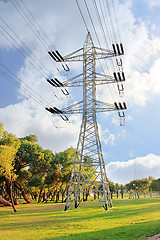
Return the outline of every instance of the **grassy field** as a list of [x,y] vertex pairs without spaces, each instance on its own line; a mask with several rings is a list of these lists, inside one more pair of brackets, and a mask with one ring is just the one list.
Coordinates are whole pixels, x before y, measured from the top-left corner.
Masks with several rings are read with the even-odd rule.
[[53,239],[60,240],[79,240],[83,239],[88,240],[102,240],[107,239],[118,240],[123,239],[127,240],[136,239],[143,240],[160,232],[160,198],[155,198],[131,199],[113,200],[114,208],[108,212],[103,210],[97,201],[90,201],[82,203],[79,209],[70,209],[66,212],[63,212],[64,204],[57,203],[57,204],[50,203],[44,204],[20,204],[17,208],[18,212],[15,214],[11,208],[0,207],[0,239],[5,240],[9,239],[15,240],[19,240],[23,239],[28,240],[49,240]]

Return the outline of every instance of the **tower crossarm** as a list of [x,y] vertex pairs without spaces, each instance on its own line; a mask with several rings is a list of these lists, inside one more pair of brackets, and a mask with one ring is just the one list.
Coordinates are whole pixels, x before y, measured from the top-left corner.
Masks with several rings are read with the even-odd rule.
[[[104,59],[114,57],[116,57],[124,54],[122,53],[116,53],[112,50],[102,49],[103,48],[94,47],[95,51],[95,60]],[[79,53],[84,49],[82,48],[72,53],[67,55],[64,58],[63,56],[64,62],[68,62],[83,61],[83,53]],[[86,56],[87,58],[87,53]],[[62,61],[61,59],[60,61]]]
[[63,57],[64,61],[67,62],[82,61],[83,61],[83,48],[81,48],[76,51],[74,51],[74,52],[67,55]]
[[[122,117],[124,117],[124,112],[122,111],[127,109],[125,101],[124,103],[119,103],[119,104],[115,102],[114,104],[107,103],[100,101],[96,100],[92,100],[94,101],[95,109],[97,113],[100,112],[117,111],[119,112],[119,116]],[[49,111],[53,114],[65,116],[65,114],[82,114],[83,112],[83,101],[80,101],[80,102],[73,104],[67,107],[60,110],[54,107],[52,108],[47,108],[45,109]]]
[[[116,47],[114,43],[113,46],[113,50],[110,50],[97,47],[93,46],[93,47],[95,50],[95,60],[104,59],[124,55],[124,52],[122,44],[116,44]],[[58,51],[56,51],[56,54],[54,52],[49,52],[50,56],[51,54],[52,58],[54,58],[56,62],[70,62],[83,61],[84,59],[83,47],[63,57],[60,55]],[[87,57],[87,53],[86,52],[85,57]],[[56,55],[57,54],[58,54],[58,56]],[[54,57],[55,56],[56,56],[56,58]],[[54,54],[54,56],[53,55]]]
[[[120,82],[125,81],[124,73],[122,72],[123,73],[117,72],[119,73],[114,73],[113,76],[111,76],[103,74],[98,73],[94,73],[96,77],[95,80],[95,85],[101,85],[105,84],[116,83]],[[82,87],[83,85],[83,74],[80,74],[76,76],[63,82],[62,81],[63,87]],[[58,87],[60,86],[56,86],[54,87]]]
[[95,81],[95,85],[100,85],[114,83],[125,81],[125,78],[122,76],[121,75],[123,74],[119,73],[118,74],[114,73],[113,76],[105,75],[106,74],[95,73],[96,77]]
[[82,114],[83,112],[83,101],[80,101],[80,102],[73,104],[67,107],[62,109],[61,112],[62,110],[63,114]]
[[83,86],[83,73],[82,73],[78,75],[63,82],[63,85],[66,87],[76,87]]
[[102,112],[113,111],[117,110],[114,104],[107,103],[96,100],[95,103],[96,112]]
[[109,50],[101,48],[95,47],[96,52],[95,55],[96,60],[109,58],[114,57],[120,56],[124,54],[125,53],[119,52],[119,53],[112,50]]
[[126,103],[121,104],[123,103],[121,103],[117,104],[116,102],[113,104],[107,103],[100,101],[96,100],[95,102],[96,110],[97,113],[100,112],[116,111],[120,111],[119,112],[127,109],[126,104]]

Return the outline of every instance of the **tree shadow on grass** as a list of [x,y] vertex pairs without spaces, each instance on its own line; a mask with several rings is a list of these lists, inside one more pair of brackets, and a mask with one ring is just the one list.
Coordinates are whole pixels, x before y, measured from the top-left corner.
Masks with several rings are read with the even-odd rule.
[[90,232],[85,232],[74,234],[69,234],[71,235],[57,237],[51,238],[44,238],[44,240],[91,240],[123,240],[121,239],[128,240],[144,240],[150,237],[159,233],[160,229],[160,220],[156,221],[152,221],[144,222],[136,224],[125,226],[113,228],[97,231],[97,230]]

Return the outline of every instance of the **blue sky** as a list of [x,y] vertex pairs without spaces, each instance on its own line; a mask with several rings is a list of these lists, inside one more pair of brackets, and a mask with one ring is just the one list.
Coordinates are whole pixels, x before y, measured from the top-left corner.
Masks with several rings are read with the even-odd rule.
[[[120,36],[116,33],[117,39],[123,43],[125,50],[125,56],[122,58],[124,70],[126,76],[125,89],[125,97],[117,99],[115,94],[113,99],[107,87],[103,88],[97,88],[97,98],[109,103],[113,103],[114,99],[118,100],[126,101],[128,108],[124,127],[120,127],[118,113],[100,114],[97,116],[104,157],[107,168],[107,174],[111,180],[121,183],[125,183],[135,178],[141,178],[151,176],[158,178],[160,170],[159,124],[160,120],[160,114],[159,110],[160,102],[160,80],[159,76],[160,62],[160,0],[132,0],[124,1],[120,0],[114,1]],[[47,52],[48,46],[45,48],[12,3],[11,1],[6,1],[0,0],[0,16],[25,44],[31,51],[28,56],[23,56],[18,52],[23,50],[24,46],[7,27],[0,18],[0,32],[5,33],[4,28],[19,42],[18,50],[0,34],[0,63],[5,66],[24,82],[19,85],[26,88],[25,83],[48,102],[40,104],[36,102],[29,96],[6,79],[0,75],[0,120],[8,131],[17,135],[17,137],[21,137],[31,134],[36,134],[42,147],[51,149],[54,151],[62,151],[71,146],[76,147],[78,137],[81,118],[80,116],[71,116],[70,119],[71,124],[64,123],[59,117],[53,117],[43,109],[48,104],[61,108],[81,99],[81,96],[77,97],[81,91],[74,89],[70,91],[71,98],[67,100],[60,90],[52,89],[47,83],[44,75],[39,66],[39,62],[43,63],[46,68],[50,72],[52,77],[57,77],[62,80],[66,78],[60,75],[56,68],[62,68],[55,64],[49,56]],[[51,42],[50,49],[54,47],[60,51],[63,56],[82,47],[87,33],[75,0],[48,1],[47,5],[42,0],[22,0],[26,5]],[[96,38],[82,1],[79,2],[95,44],[98,45]],[[92,5],[92,1],[88,1],[95,25],[103,46],[103,41],[97,19]],[[82,64],[69,64],[73,76],[82,71]],[[28,13],[20,0],[19,5]],[[136,165],[138,175],[134,175]],[[116,86],[111,88],[114,94]],[[37,66],[36,69],[30,62]],[[0,69],[4,71],[4,69],[1,65]],[[35,55],[39,61],[35,60]],[[124,176],[124,172],[129,174]],[[12,1],[16,4],[16,0]],[[59,127],[55,129],[55,125]]]

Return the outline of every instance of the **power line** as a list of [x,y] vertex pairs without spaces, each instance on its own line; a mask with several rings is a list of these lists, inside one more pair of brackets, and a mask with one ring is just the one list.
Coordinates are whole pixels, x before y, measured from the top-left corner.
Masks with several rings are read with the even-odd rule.
[[[50,103],[35,91],[29,86],[25,83],[11,71],[6,67],[2,64],[0,62],[0,67],[1,65],[4,69],[5,70],[0,69],[0,73],[1,75],[2,76],[13,84],[17,87],[21,89],[24,93],[30,97],[40,105],[44,108],[45,108],[46,104],[50,104]],[[58,126],[57,126],[54,121],[53,121],[49,115],[50,114],[47,114],[49,118],[50,118],[52,122],[56,129],[57,128],[62,128]],[[11,76],[5,72],[7,70],[11,75]],[[26,87],[24,87],[19,83],[21,83]]]
[[0,69],[1,72],[0,73],[2,76],[11,82],[16,86],[21,88],[24,93],[25,93],[32,98],[38,103],[42,106],[44,107],[45,105],[39,101],[39,99],[37,97],[33,96],[31,92],[30,92],[25,88],[19,85],[21,84],[18,83],[11,77],[2,70]]
[[109,17],[112,30],[113,36],[115,40],[116,43],[117,41],[117,39],[114,27],[111,14],[110,7],[108,1],[109,0],[105,0],[106,6],[108,13],[108,15]]
[[[46,34],[43,30],[41,26],[40,26],[35,18],[29,9],[26,5],[23,0],[21,0],[21,2],[31,17],[32,18],[32,22],[29,17],[24,11],[20,5],[21,4],[18,4],[17,0],[13,0],[15,1],[15,3],[11,0],[13,4],[18,11],[24,19],[28,25],[40,41],[47,51],[48,52],[49,48],[52,53],[51,46],[52,46],[55,51],[57,51],[56,49],[51,42]],[[62,68],[64,68],[63,64],[61,64]],[[70,71],[70,70],[67,65],[68,71]],[[65,68],[64,70],[66,70]]]
[[[107,28],[107,25],[105,20],[103,11],[102,6],[100,0],[99,1],[99,3],[103,19],[104,20],[102,21],[96,1],[97,0],[92,0],[93,4],[98,20],[99,24],[100,24],[100,28],[106,44],[108,48],[108,43],[103,25],[103,21],[105,22],[105,24],[108,35],[109,37],[109,32]],[[117,66],[120,72],[116,73],[115,66],[115,65],[112,58],[111,60],[113,68],[115,71],[113,74],[116,80],[118,80],[117,77],[117,73],[119,79],[125,81],[125,77],[123,71],[122,62],[121,58],[120,60],[116,59],[117,63]],[[92,18],[92,16],[90,12],[89,7],[86,1],[87,0],[84,0],[84,3],[88,13],[89,17],[90,20],[96,37],[99,45],[100,47],[100,49],[102,49],[101,44],[99,37],[99,36],[97,33],[96,27]],[[117,81],[117,86],[119,93],[119,95],[117,95],[117,92],[114,85],[113,86],[114,91],[120,102],[120,97],[122,97],[124,93],[124,91],[123,82],[119,83],[119,81]],[[118,56],[124,53],[123,51],[123,47],[120,43],[121,51],[120,53],[119,45],[117,44],[116,43],[116,48],[114,44],[111,45],[114,45],[113,48],[116,56],[118,52]],[[79,4],[77,4],[82,17],[84,20],[85,26],[86,24],[85,18],[83,14],[83,13]],[[107,7],[109,14],[111,25],[113,25],[110,10],[108,4]],[[114,101],[115,102],[116,102],[112,91],[108,83],[108,87],[110,91],[112,97]],[[105,71],[99,59],[100,66],[102,70],[102,71],[105,75]],[[124,117],[124,113],[120,114],[119,112],[120,119]],[[109,74],[110,72],[105,58],[105,63],[107,67]],[[114,33],[114,37],[116,40],[116,36]],[[121,79],[121,74],[123,75]],[[88,29],[89,29],[88,25],[87,28]],[[76,0],[76,4],[77,2],[77,0]],[[120,62],[121,64],[118,63]],[[113,30],[114,32],[114,29]],[[117,48],[117,51],[116,49]]]
[[[11,0],[11,1],[14,6],[18,11],[28,25],[40,41],[43,45],[47,51],[47,53],[50,48],[51,50],[50,45],[54,47],[55,52],[58,52],[49,39],[41,27],[38,23],[33,15],[29,9],[24,2],[24,1],[21,0],[21,2],[31,17],[32,18],[32,22],[31,20],[27,14],[20,5],[17,1],[18,0]],[[66,72],[66,69],[62,63],[61,66]],[[70,73],[70,70],[68,66],[66,66],[67,68],[67,72],[69,71]],[[49,53],[53,53],[52,49]],[[56,62],[56,64],[60,64],[58,63]],[[57,69],[59,72],[58,68]],[[48,40],[48,44],[47,42]]]
[[109,27],[108,29],[105,17],[105,14],[104,14],[101,2],[101,0],[99,0],[99,3],[102,14],[103,19],[106,30],[108,37],[108,38],[111,44],[111,38],[109,32]]
[[[10,26],[6,23],[2,17],[0,17],[1,21],[6,25],[4,26],[7,26],[10,31],[15,35],[22,45],[21,47],[25,52],[25,50],[22,46],[24,45],[26,49],[27,49],[30,54],[32,54],[32,56],[36,59],[33,59],[34,61],[37,60],[39,63],[40,64],[42,65],[44,69],[49,73],[47,74],[51,74],[49,71],[44,65],[37,57],[34,53],[33,55],[33,53],[28,47],[20,38]],[[28,56],[27,52],[26,53]]]
[[119,38],[121,42],[120,30],[119,29],[118,22],[115,9],[114,0],[112,0],[113,10],[115,18],[116,26],[117,26],[117,30],[119,37]]
[[[10,35],[6,29],[5,30],[3,26],[1,26],[1,27],[6,34],[11,38],[13,42],[12,43],[8,37],[6,37],[6,35],[2,32],[0,31],[1,34],[11,43],[24,58],[31,63],[32,66],[45,78],[46,78],[46,75],[52,75],[49,71],[39,60],[31,51],[26,45],[18,36],[9,26],[2,18],[0,18],[10,30],[18,39],[22,45],[22,46]],[[28,53],[23,46],[24,45],[30,53],[31,54],[34,56],[35,59],[33,59],[32,61],[32,59],[29,55]],[[58,98],[60,99],[60,97],[58,97],[55,93],[54,91],[54,95]],[[35,62],[35,60],[36,59],[39,63],[39,64]],[[46,71],[43,70],[43,66],[46,70]],[[41,66],[42,64],[42,68]],[[53,90],[52,91],[53,93]]]
[[[10,77],[11,80],[15,82],[22,88],[24,88],[26,90],[27,87],[29,90],[27,90],[28,92],[31,91],[30,94],[32,94],[32,97],[34,93],[35,94],[37,97],[36,98],[41,100],[41,102],[42,100],[45,107],[45,104],[49,104],[49,102],[48,102],[40,95],[36,92],[28,85],[22,80],[14,74],[14,73],[1,63],[0,62],[0,66],[1,66],[6,70],[4,71],[0,69],[3,74],[4,74],[8,77]],[[9,76],[5,71],[6,71],[12,75],[13,77]],[[23,87],[19,85],[21,82],[26,88]],[[16,79],[20,82],[20,83],[19,83],[16,82],[15,78]],[[15,79],[14,80],[13,78],[14,77]],[[32,91],[33,93],[31,93]]]
[[[6,34],[18,45],[18,47],[12,42],[10,41],[8,37],[6,37],[6,36],[1,30],[0,33],[16,48],[16,49],[26,60],[27,58],[27,62],[28,60],[34,68],[36,68],[39,73],[44,77],[46,77],[46,72],[40,68],[39,68],[28,58],[25,57],[30,55],[28,55],[28,54],[23,47],[19,46],[21,45],[8,33],[1,25],[1,27]],[[23,51],[23,52],[20,50],[21,48]]]
[[82,18],[87,31],[88,33],[89,31],[89,30],[87,26],[87,24],[84,17],[79,4],[78,1],[79,0],[76,0],[77,5]]
[[44,43],[44,42],[46,43],[42,36],[40,34],[37,30],[32,22],[28,17],[21,7],[17,2],[16,0],[15,1],[15,2],[12,0],[11,1],[12,3],[17,10],[28,25],[37,37],[46,50],[47,52],[48,50],[48,49]]
[[54,48],[55,51],[57,49],[55,48],[46,34],[43,30],[41,26],[40,26],[35,18],[29,9],[26,5],[23,0],[21,0],[22,3],[27,10],[30,14],[32,18],[36,24],[43,34],[48,41],[50,45]]
[[106,44],[107,48],[109,48],[108,42],[106,36],[103,26],[99,12],[97,5],[95,0],[92,0],[93,4],[94,5],[97,16],[100,26],[102,33],[103,36]]
[[[92,0],[95,10],[95,11],[97,15],[97,16],[100,26],[102,34],[102,35],[104,38],[105,44],[106,42],[106,46],[108,49],[108,43],[105,32],[103,26],[103,25],[99,11],[97,4],[95,0]],[[119,97],[121,92],[121,91],[123,88],[120,89],[119,83],[117,83],[117,87],[119,92]],[[113,59],[111,59],[111,61],[114,71],[116,71]],[[117,92],[114,85],[113,86],[114,90],[118,98],[119,98],[117,94]],[[100,6],[102,13],[103,16],[103,11],[101,5],[100,0],[99,1]],[[107,68],[108,66],[106,60],[105,61]]]
[[[90,19],[92,26],[94,30],[95,35],[97,39],[98,43],[100,47],[101,48],[102,48],[98,35],[93,21],[89,8],[87,4],[86,0],[84,0],[85,5]],[[112,97],[115,103],[115,100],[113,94],[109,85],[108,86],[108,87],[110,91]],[[104,74],[105,72],[100,61],[99,59],[99,61],[100,65],[103,72]],[[107,67],[108,71],[108,73],[109,71],[110,73],[109,68],[107,64],[105,59],[105,63]]]

